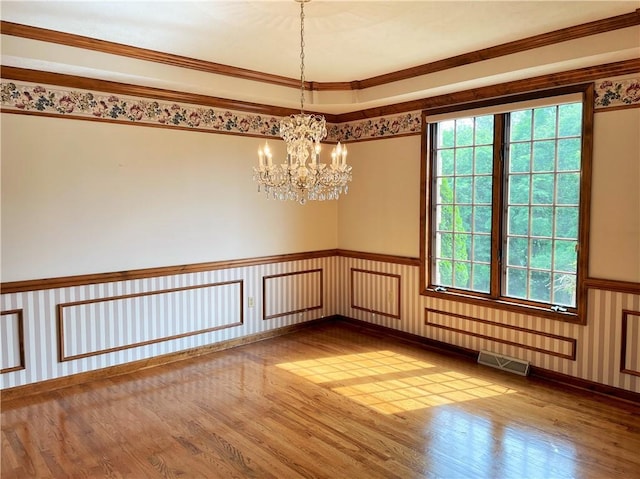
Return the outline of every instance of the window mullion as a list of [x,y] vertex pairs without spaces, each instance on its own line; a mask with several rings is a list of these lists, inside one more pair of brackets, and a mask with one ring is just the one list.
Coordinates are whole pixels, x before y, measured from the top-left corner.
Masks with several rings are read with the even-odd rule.
[[504,166],[506,163],[506,131],[508,127],[505,120],[506,115],[502,114],[494,115],[493,180],[492,205],[491,262],[491,280],[490,295],[496,299],[501,295],[503,262],[504,262],[502,225],[504,216],[503,198],[504,194]]

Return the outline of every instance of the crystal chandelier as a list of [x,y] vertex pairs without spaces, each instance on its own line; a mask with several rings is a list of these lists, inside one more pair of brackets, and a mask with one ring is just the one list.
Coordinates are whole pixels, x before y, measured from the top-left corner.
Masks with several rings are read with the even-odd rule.
[[304,113],[305,80],[304,73],[304,4],[312,0],[294,0],[300,4],[300,57],[301,61],[300,68],[300,96],[301,112],[282,119],[280,123],[279,132],[287,147],[286,163],[274,164],[272,155],[267,142],[258,152],[258,166],[254,168],[254,180],[258,182],[258,191],[264,190],[268,198],[283,200],[293,200],[303,204],[308,200],[329,200],[338,199],[339,195],[348,191],[348,182],[352,180],[351,168],[346,162],[347,148],[338,143],[331,153],[331,164],[320,163],[320,143],[327,135],[325,116]]

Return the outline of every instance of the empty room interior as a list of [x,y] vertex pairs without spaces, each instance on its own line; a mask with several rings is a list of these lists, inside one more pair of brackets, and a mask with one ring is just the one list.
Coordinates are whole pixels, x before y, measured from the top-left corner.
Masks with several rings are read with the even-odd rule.
[[79,478],[640,478],[640,1],[339,1],[317,0],[204,1],[1,1],[1,277],[0,318],[1,478]]

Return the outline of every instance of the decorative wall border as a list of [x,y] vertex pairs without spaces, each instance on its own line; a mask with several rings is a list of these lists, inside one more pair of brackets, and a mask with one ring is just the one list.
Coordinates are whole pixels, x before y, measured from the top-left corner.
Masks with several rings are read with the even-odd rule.
[[640,77],[635,78],[619,79],[610,79],[600,80],[595,82],[595,109],[615,108],[618,109],[621,107],[640,107]]
[[16,371],[23,370],[26,368],[25,356],[24,325],[23,309],[14,309],[0,312],[0,316],[17,315],[18,337],[19,359],[19,365],[6,368],[0,370],[0,374],[3,374]]
[[[324,308],[324,270],[321,268],[308,270],[291,272],[273,275],[263,276],[262,289],[262,314],[263,320],[267,320],[290,315],[291,315]],[[320,277],[319,282],[320,291],[319,292],[320,304],[299,309],[268,315],[267,314],[267,303],[265,299],[268,297],[267,292],[267,281],[288,276],[311,274],[314,273],[319,273]]]
[[368,140],[389,137],[396,137],[420,134],[422,125],[421,110],[414,111],[390,116],[383,116],[345,123],[333,124],[328,128],[327,141],[339,141],[343,142]]
[[640,321],[640,311],[622,310],[622,325],[621,344],[620,351],[621,349],[620,364],[620,372],[640,377],[640,370],[636,370],[628,368],[626,362],[627,349],[628,327],[628,320],[629,316],[636,316]]
[[[576,357],[577,339],[543,332],[527,328],[485,320],[450,312],[429,308],[425,308],[425,325],[470,336],[521,348],[569,360],[575,361]],[[548,349],[540,348],[526,344],[486,335],[449,326],[443,325],[429,321],[429,313],[437,314],[447,316],[463,319],[469,321],[535,335],[570,343],[571,351],[568,355]]]
[[[168,289],[109,297],[57,304],[57,326],[58,358],[60,362],[69,361],[133,348],[186,337],[216,331],[233,327],[241,326],[244,322],[244,280],[235,280],[231,281]],[[142,297],[191,290],[222,286],[232,284],[239,284],[239,303],[240,321],[220,326],[215,326],[195,331],[191,331],[170,336],[163,337],[120,346],[73,355],[66,355],[64,348],[64,309],[68,307]]]
[[37,113],[56,116],[60,115],[75,119],[94,120],[105,120],[121,123],[134,123],[149,126],[163,126],[220,133],[256,136],[277,137],[279,132],[279,124],[281,117],[259,115],[230,110],[218,109],[205,106],[120,95],[84,90],[76,90],[14,81],[10,82],[2,81],[0,91],[3,112]]
[[[350,273],[350,288],[351,308],[379,315],[396,319],[401,319],[401,299],[402,279],[400,275],[356,268],[351,267]],[[393,314],[377,310],[356,305],[355,302],[355,273],[361,273],[384,276],[393,278],[397,280],[397,292],[395,300],[397,309],[397,313]]]
[[[146,126],[181,129],[202,132],[274,138],[278,138],[280,119],[294,110],[145,87],[141,87],[72,76],[7,67],[1,68],[3,79],[0,85],[2,112]],[[584,81],[595,81],[599,94],[596,98],[596,110],[640,107],[640,77],[621,80],[600,79],[604,75],[622,75],[640,71],[640,60],[630,60],[611,64],[586,68],[433,97],[399,104],[338,115],[326,115],[328,126],[327,142],[352,142],[420,134],[422,125],[421,113],[423,109],[486,98],[497,97]],[[214,105],[235,105],[237,110]],[[50,86],[46,81],[60,83],[64,86]],[[91,86],[99,87],[106,91],[99,91]]]

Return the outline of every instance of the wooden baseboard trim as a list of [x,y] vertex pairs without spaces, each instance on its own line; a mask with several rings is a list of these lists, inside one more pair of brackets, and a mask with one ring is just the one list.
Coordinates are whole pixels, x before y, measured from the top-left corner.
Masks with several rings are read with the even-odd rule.
[[[469,361],[476,362],[478,351],[454,345],[409,333],[351,318],[337,315],[335,319],[383,337],[391,337],[416,344],[434,351]],[[530,370],[531,376],[537,380],[548,382],[558,383],[568,389],[585,391],[606,396],[613,399],[627,401],[640,404],[640,394],[622,389],[578,378],[535,366],[531,366]]]
[[99,380],[131,373],[154,367],[197,357],[289,334],[313,326],[325,323],[334,320],[333,316],[309,321],[235,339],[182,351],[166,354],[160,356],[95,370],[6,389],[0,391],[0,407],[4,408],[11,402],[33,396],[92,381]]

